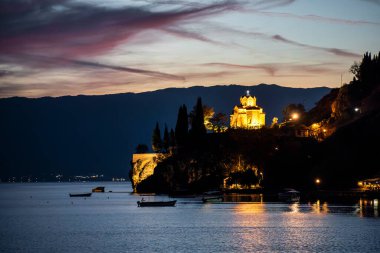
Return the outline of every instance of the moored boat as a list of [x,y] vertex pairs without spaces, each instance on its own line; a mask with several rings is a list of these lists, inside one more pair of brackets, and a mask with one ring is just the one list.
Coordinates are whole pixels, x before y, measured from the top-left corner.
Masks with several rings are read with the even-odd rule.
[[143,198],[141,201],[137,201],[138,208],[139,207],[156,207],[171,206],[175,206],[177,200],[167,201],[145,201]]
[[223,196],[223,192],[219,191],[208,191],[203,193],[202,202],[204,203],[208,203],[223,202],[224,198]]
[[223,202],[224,199],[223,196],[215,196],[211,197],[212,196],[208,197],[203,197],[202,200],[203,203],[210,203]]
[[90,197],[92,193],[69,193],[69,196],[72,197]]
[[300,200],[300,192],[290,188],[285,188],[282,192],[278,193],[278,197],[280,201],[289,202],[299,202]]
[[105,187],[101,186],[95,188],[94,189],[93,187],[92,192],[100,192],[104,193],[105,191]]

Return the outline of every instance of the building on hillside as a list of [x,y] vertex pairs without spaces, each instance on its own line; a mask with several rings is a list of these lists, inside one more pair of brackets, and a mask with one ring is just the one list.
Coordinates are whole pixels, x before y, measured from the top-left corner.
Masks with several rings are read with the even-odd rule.
[[240,105],[236,105],[233,110],[233,114],[230,117],[230,127],[233,128],[256,129],[258,129],[265,126],[265,114],[262,107],[257,106],[256,101],[256,97],[249,94],[248,90],[246,95],[240,97]]

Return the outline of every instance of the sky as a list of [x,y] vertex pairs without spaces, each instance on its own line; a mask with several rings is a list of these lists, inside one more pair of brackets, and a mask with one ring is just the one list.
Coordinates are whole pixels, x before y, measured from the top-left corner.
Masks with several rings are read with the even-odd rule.
[[24,96],[29,97],[76,95],[82,94],[93,95],[148,91],[173,87],[209,86],[234,84],[253,85],[263,83],[294,87],[337,87],[353,79],[349,69],[354,62],[359,62],[366,51],[376,53],[380,52],[380,0],[271,0],[231,1],[133,0],[0,0],[0,97]]

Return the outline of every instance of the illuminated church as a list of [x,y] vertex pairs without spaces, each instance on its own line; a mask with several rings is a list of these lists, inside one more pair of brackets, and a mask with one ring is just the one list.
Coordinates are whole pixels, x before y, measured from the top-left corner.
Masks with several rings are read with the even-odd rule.
[[234,107],[232,116],[230,114],[230,127],[233,128],[257,129],[261,128],[261,127],[265,126],[265,114],[262,107],[257,106],[256,101],[256,97],[250,95],[248,90],[246,95],[240,97],[240,105]]

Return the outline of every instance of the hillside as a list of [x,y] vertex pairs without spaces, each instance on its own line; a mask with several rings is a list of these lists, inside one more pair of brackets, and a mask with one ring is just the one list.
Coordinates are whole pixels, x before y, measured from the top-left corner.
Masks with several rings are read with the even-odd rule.
[[1,119],[0,130],[0,177],[4,180],[11,176],[45,176],[50,174],[81,175],[93,173],[103,174],[107,177],[119,176],[126,177],[130,166],[131,155],[140,142],[150,146],[153,127],[158,120],[163,130],[165,122],[169,128],[174,128],[179,105],[186,104],[188,108],[192,108],[198,96],[202,97],[203,103],[214,108],[216,112],[222,112],[229,115],[234,105],[239,103],[239,98],[248,88],[257,98],[257,102],[266,112],[267,124],[270,124],[272,117],[276,116],[280,117],[282,108],[290,103],[303,103],[308,110],[320,99],[331,90],[325,87],[308,89],[296,88],[288,88],[275,85],[261,85],[249,87],[236,85],[224,86],[180,88],[174,88],[135,94],[131,93],[99,96],[72,96],[54,98],[48,97],[33,99],[16,97],[12,98],[0,99],[0,115]]

